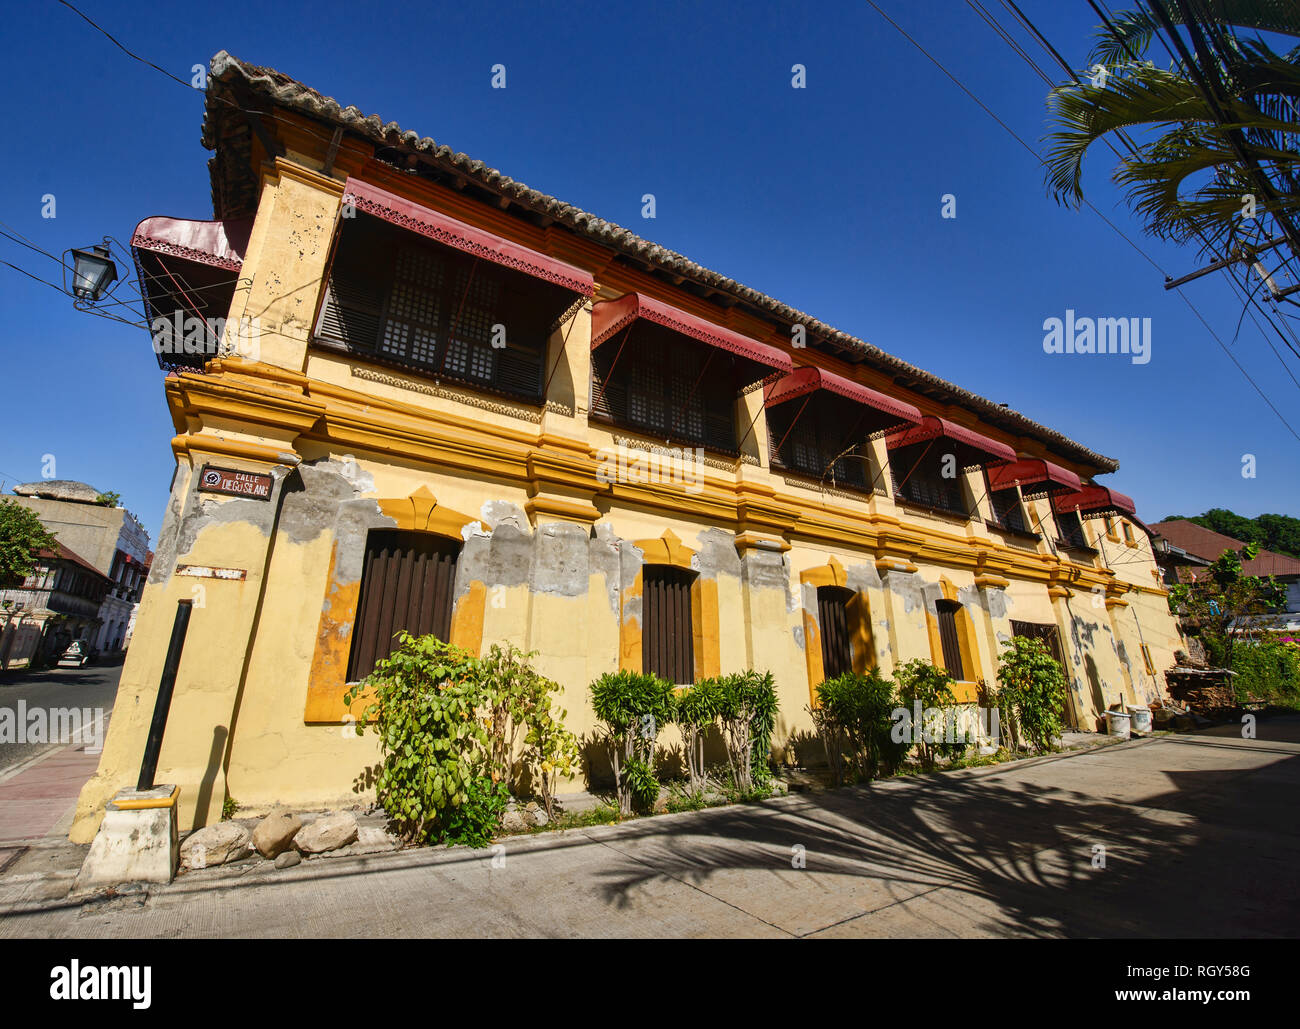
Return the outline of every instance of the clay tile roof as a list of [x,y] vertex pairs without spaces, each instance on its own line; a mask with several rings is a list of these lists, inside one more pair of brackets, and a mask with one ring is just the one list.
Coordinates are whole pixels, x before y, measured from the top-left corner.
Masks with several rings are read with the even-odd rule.
[[279,106],[323,122],[324,139],[337,126],[382,145],[416,155],[447,174],[472,182],[534,214],[548,218],[578,234],[660,270],[730,296],[783,325],[803,324],[810,339],[823,341],[892,376],[901,385],[971,410],[989,425],[1039,441],[1053,452],[1102,472],[1118,471],[1119,460],[1100,454],[1011,409],[966,390],[760,292],[699,265],[684,256],[642,238],[628,230],[514,180],[482,162],[431,139],[339,102],[277,71],[243,62],[223,50],[211,58],[202,141],[215,154],[209,163],[215,216],[222,219],[247,216],[255,212],[260,184],[249,159],[252,131],[244,112]]
[[[1191,554],[1213,562],[1226,550],[1239,550],[1246,545],[1243,541],[1218,533],[1186,520],[1174,519],[1153,524],[1150,529],[1174,545]],[[1261,549],[1256,558],[1243,564],[1243,572],[1248,575],[1263,576],[1285,576],[1300,575],[1300,559]]]

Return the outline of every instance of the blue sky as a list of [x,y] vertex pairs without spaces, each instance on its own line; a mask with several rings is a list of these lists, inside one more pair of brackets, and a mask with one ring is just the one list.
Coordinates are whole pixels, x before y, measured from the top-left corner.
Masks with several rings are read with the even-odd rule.
[[[789,3],[615,5],[583,3],[456,6],[232,3],[192,6],[179,18],[173,5],[85,1],[83,10],[130,47],[183,79],[220,49],[285,72],[339,100],[449,144],[530,185],[622,225],[1120,460],[1121,470],[1103,480],[1134,497],[1146,521],[1223,506],[1249,516],[1270,511],[1300,515],[1299,445],[1161,275],[1092,212],[1061,209],[1045,193],[1040,165],[869,7],[855,2],[807,11]],[[7,7],[1,66],[11,123],[1,177],[4,222],[47,250],[60,252],[110,235],[123,242],[145,216],[212,217],[199,94],[128,58],[67,8],[53,2]],[[55,291],[0,266],[1,481],[40,479],[45,454],[54,454],[57,475],[118,492],[156,538],[173,466],[162,380],[145,332],[77,312]],[[1046,133],[1045,85],[961,0],[934,3],[879,0],[882,7],[1032,145]],[[1234,355],[1299,431],[1298,387],[1248,317],[1233,344],[1241,306],[1220,275],[1183,288]],[[1042,322],[1068,310],[1094,317],[1150,317],[1153,359],[1137,366],[1124,356],[1045,355]],[[1085,183],[1092,201],[1172,275],[1198,267],[1197,255],[1144,238],[1109,179],[1113,156],[1099,149]],[[1083,0],[1029,0],[1020,5],[1070,62],[1082,66],[1096,18]],[[0,237],[0,258],[57,281],[59,265]],[[641,219],[642,194],[656,194],[657,218]],[[806,65],[807,89],[791,89],[791,66]],[[491,89],[492,65],[506,65],[507,89]],[[941,219],[941,196],[956,196],[957,218]],[[41,218],[45,194],[56,197],[56,218]],[[1245,453],[1256,458],[1256,478],[1240,474]]]

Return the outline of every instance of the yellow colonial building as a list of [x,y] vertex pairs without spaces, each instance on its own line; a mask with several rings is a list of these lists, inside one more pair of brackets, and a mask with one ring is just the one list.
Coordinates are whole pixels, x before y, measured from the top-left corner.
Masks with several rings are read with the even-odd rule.
[[135,781],[179,603],[192,609],[156,779],[181,786],[181,828],[216,821],[227,797],[247,808],[344,806],[366,798],[366,772],[379,758],[374,734],[355,735],[342,696],[388,650],[397,629],[435,633],[475,653],[496,641],[539,652],[539,668],[563,685],[570,729],[592,730],[587,684],[607,670],[649,669],[679,682],[750,667],[772,670],[780,690],[777,753],[813,726],[805,707],[826,675],[925,657],[949,669],[965,702],[994,677],[1000,644],[1015,634],[1041,636],[1058,652],[1071,682],[1069,721],[1093,730],[1107,705],[1156,700],[1178,641],[1145,530],[1128,498],[1095,480],[1118,462],[616,226],[513,181],[481,163],[222,52],[212,60],[205,119],[215,221],[145,218],[131,239],[174,426],[175,478],[100,766],[82,794],[72,839],[90,840],[110,796]]

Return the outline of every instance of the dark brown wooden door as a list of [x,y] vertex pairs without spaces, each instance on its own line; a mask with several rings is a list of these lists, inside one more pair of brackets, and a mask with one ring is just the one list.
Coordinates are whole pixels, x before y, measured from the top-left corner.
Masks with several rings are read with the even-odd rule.
[[694,573],[669,566],[648,566],[643,567],[642,616],[642,669],[676,684],[690,684],[694,682],[693,627],[691,593]]
[[431,634],[444,641],[449,638],[456,565],[460,542],[428,533],[376,530],[369,534],[347,678],[349,682],[362,679],[373,670],[376,662],[388,656],[396,646],[394,635],[403,630],[416,635]]
[[940,600],[936,604],[938,626],[945,669],[954,680],[965,680],[956,622],[957,613],[961,605],[954,601]]
[[853,670],[851,644],[849,634],[848,605],[855,594],[850,590],[833,586],[818,588],[817,595],[823,669],[824,678],[830,679]]

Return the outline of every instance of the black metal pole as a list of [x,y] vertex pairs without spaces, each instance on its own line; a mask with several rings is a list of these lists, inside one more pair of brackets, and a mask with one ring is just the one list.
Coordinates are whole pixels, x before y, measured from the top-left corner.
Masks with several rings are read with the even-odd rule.
[[154,788],[154,778],[182,652],[187,632],[193,600],[179,600],[166,659],[158,691],[137,787],[141,792]]

